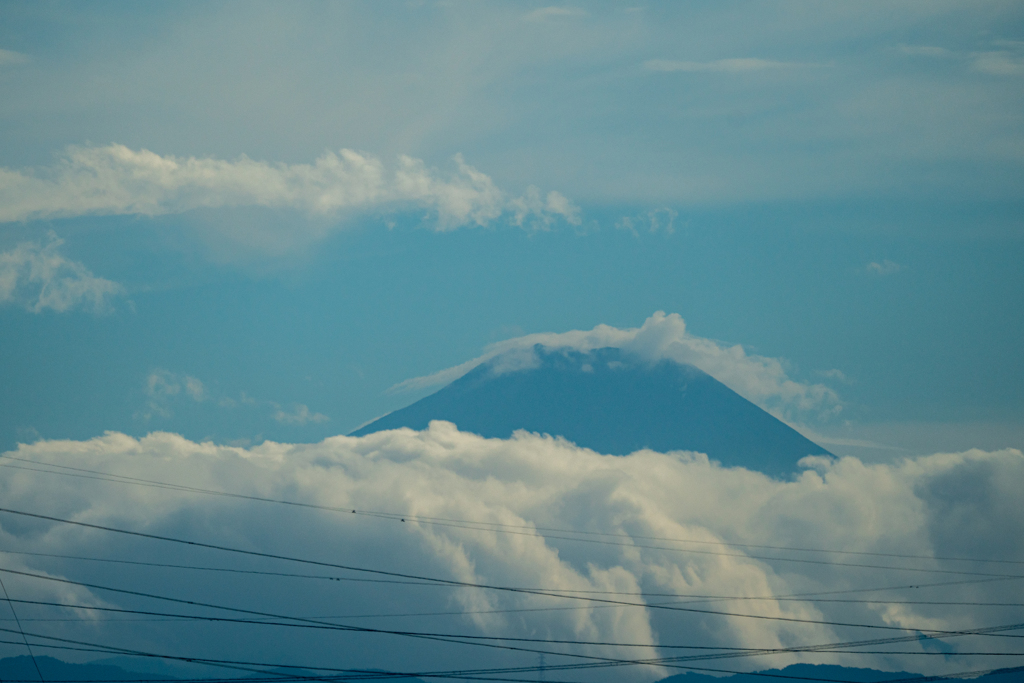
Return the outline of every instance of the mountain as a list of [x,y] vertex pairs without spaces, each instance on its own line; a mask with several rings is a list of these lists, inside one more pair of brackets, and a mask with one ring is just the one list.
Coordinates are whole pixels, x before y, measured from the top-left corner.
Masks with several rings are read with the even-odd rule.
[[120,681],[138,681],[142,678],[149,680],[173,680],[169,676],[146,673],[143,677],[137,672],[126,670],[122,667],[101,663],[87,663],[83,664],[69,663],[47,656],[36,656],[34,664],[30,656],[22,655],[0,660],[0,679],[6,683],[24,682],[29,683],[39,683],[41,673],[43,681],[101,681],[105,682]]
[[[920,674],[893,672],[829,665],[795,664],[779,670],[771,670],[720,677],[692,671],[667,677],[656,683],[769,683],[773,680],[791,683],[802,681],[832,683],[877,683],[888,682],[914,683],[915,679],[932,680]],[[173,683],[174,678],[134,671],[95,662],[78,664],[65,662],[46,656],[37,656],[36,661],[43,676],[43,681],[112,683],[117,681],[153,683],[164,680]],[[6,683],[40,683],[40,679],[32,662],[28,655],[0,659],[0,679]],[[995,671],[970,679],[972,683],[1024,683],[1024,667],[1014,667]],[[290,678],[308,681],[317,679],[315,673],[298,670],[280,670],[273,673],[283,681]],[[261,674],[246,674],[219,669],[209,680],[213,682],[223,681],[224,674],[237,673],[242,675],[234,679],[242,683],[248,678],[266,678]],[[422,678],[402,678],[410,683],[423,683]],[[327,676],[327,680],[337,680],[336,676]],[[376,673],[375,669],[364,673]],[[961,680],[953,676],[952,681]],[[193,677],[192,681],[201,680]]]
[[[781,683],[797,683],[802,680],[811,681],[827,681],[853,683],[880,683],[884,681],[904,681],[911,683],[916,679],[933,680],[920,674],[901,672],[889,672],[870,669],[845,667],[836,665],[793,664],[780,670],[772,670],[721,677],[694,672],[672,675],[656,683],[770,683],[773,679]],[[1024,670],[1019,667],[998,670],[970,679],[971,683],[1024,683]],[[954,677],[946,680],[959,681],[964,679]]]
[[404,426],[421,431],[433,420],[448,420],[461,429],[488,437],[506,438],[519,429],[559,436],[605,454],[624,455],[646,447],[657,451],[686,450],[703,452],[727,466],[741,466],[781,477],[795,471],[797,461],[808,455],[828,455],[827,451],[695,366],[665,360],[652,364],[633,358],[613,347],[584,352],[550,349],[537,344],[524,362],[522,351],[497,356],[433,394],[355,430],[353,437]]
[[[31,657],[22,655],[0,659],[0,681],[6,683],[158,683],[175,681],[221,683],[227,680],[245,683],[249,679],[306,682],[320,680],[335,681],[346,680],[345,673],[358,679],[389,678],[387,671],[374,669],[318,674],[314,671],[294,668],[269,668],[257,671],[245,666],[218,667],[213,665],[187,664],[180,660],[169,661],[158,658],[121,656],[84,663],[70,663],[47,656],[36,656],[34,664]],[[425,683],[422,679],[410,676],[393,676],[407,683]],[[165,675],[167,671],[175,672],[175,676]]]

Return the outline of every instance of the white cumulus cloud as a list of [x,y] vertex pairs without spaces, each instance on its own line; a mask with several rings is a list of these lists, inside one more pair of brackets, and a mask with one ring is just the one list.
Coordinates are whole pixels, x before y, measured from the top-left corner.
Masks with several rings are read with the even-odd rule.
[[481,364],[499,356],[504,356],[496,367],[497,372],[508,372],[535,367],[539,363],[532,348],[538,344],[551,349],[568,349],[585,352],[608,347],[618,348],[651,363],[666,359],[693,365],[719,380],[744,397],[779,416],[795,419],[805,414],[832,415],[842,409],[838,394],[824,385],[803,383],[790,379],[783,360],[747,353],[741,345],[729,345],[690,334],[681,316],[659,311],[646,320],[640,328],[621,329],[606,325],[599,325],[588,331],[531,334],[492,344],[480,357],[430,375],[407,380],[393,387],[391,391],[416,390],[450,383]]
[[23,242],[10,251],[0,252],[0,304],[17,304],[36,314],[48,309],[58,312],[64,312],[78,307],[100,313],[111,309],[111,299],[124,294],[124,288],[118,283],[94,276],[82,263],[72,260],[60,253],[63,241],[50,232],[46,242]]
[[458,154],[454,159],[455,171],[448,175],[426,166],[422,160],[402,155],[392,170],[374,156],[349,150],[327,151],[311,164],[268,163],[242,156],[232,161],[210,158],[163,156],[144,149],[136,150],[118,144],[70,147],[55,166],[32,170],[0,169],[0,222],[90,215],[137,214],[147,216],[180,213],[198,209],[253,207],[296,210],[314,218],[334,218],[342,212],[424,207],[436,215],[435,228],[442,231],[470,225],[485,226],[507,212],[520,225],[530,218],[547,224],[559,217],[578,224],[578,208],[557,192],[550,192],[544,202],[535,201],[529,192],[523,197],[513,197],[498,188],[490,177],[469,165]]
[[[998,605],[1019,592],[1024,551],[1024,511],[1018,503],[1024,480],[1024,455],[1015,450],[943,454],[869,466],[856,459],[808,458],[799,478],[785,483],[748,470],[722,468],[699,454],[639,452],[623,457],[601,455],[558,439],[520,433],[507,440],[485,439],[437,421],[424,431],[396,430],[358,438],[337,436],[316,444],[267,443],[247,449],[192,442],[174,434],[154,433],[139,440],[116,432],[87,441],[45,441],[20,446],[14,457],[136,478],[135,484],[48,474],[35,469],[4,468],[0,493],[5,508],[331,563],[463,582],[444,587],[409,584],[410,579],[243,557],[0,513],[1,566],[236,607],[374,628],[544,640],[548,666],[581,662],[563,655],[645,660],[702,653],[671,647],[788,648],[904,636],[891,655],[856,652],[800,652],[679,663],[733,670],[765,669],[800,661],[933,673],[992,667],[992,659],[975,653],[950,660],[913,655],[930,646],[917,640],[919,632],[973,629],[1022,622],[1021,609]],[[87,628],[65,623],[57,634],[183,654],[215,651],[222,657],[424,671],[498,665],[535,666],[536,655],[382,635],[328,634],[283,628],[153,621],[121,623],[118,615],[98,613]],[[44,553],[278,572],[272,576],[71,561],[25,553]],[[673,672],[672,661],[589,671],[585,680],[651,680]],[[332,507],[314,510],[137,485],[139,479]],[[1006,651],[1006,638],[937,634],[946,648],[965,653]],[[75,596],[54,601],[125,606],[141,604],[131,596],[78,588]],[[516,587],[597,598],[597,602],[526,592],[485,590],[465,584]],[[55,585],[21,576],[16,595],[46,595]],[[143,609],[188,612],[195,608],[146,600]],[[53,615],[39,606],[25,617]]]

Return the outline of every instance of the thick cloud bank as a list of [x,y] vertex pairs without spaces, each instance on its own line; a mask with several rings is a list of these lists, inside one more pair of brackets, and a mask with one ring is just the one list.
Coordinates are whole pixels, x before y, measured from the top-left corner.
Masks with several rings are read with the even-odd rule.
[[400,155],[396,169],[389,170],[379,158],[346,149],[325,153],[312,164],[272,164],[243,156],[233,161],[208,158],[162,156],[144,149],[135,151],[117,143],[105,146],[70,147],[56,166],[35,171],[0,169],[0,222],[93,215],[137,214],[151,216],[201,209],[251,206],[297,210],[314,217],[332,216],[341,211],[365,211],[409,204],[435,211],[437,230],[448,230],[471,225],[486,225],[506,212],[516,225],[549,225],[558,218],[579,225],[579,209],[557,191],[543,196],[532,186],[521,198],[509,197],[486,175],[455,156],[456,172],[447,178],[417,159]]
[[749,400],[779,417],[798,420],[810,414],[820,417],[834,415],[841,410],[839,396],[824,384],[807,384],[790,379],[782,360],[747,353],[741,345],[727,345],[691,334],[681,316],[657,311],[638,328],[620,329],[602,323],[591,330],[575,330],[562,333],[536,333],[492,344],[482,356],[429,376],[410,379],[392,388],[397,391],[418,389],[446,384],[465,374],[478,365],[498,356],[505,356],[496,370],[515,371],[539,366],[539,361],[533,349],[537,344],[552,349],[574,350],[585,353],[601,348],[618,348],[645,361],[654,362],[666,359],[696,366]]
[[[99,607],[236,617],[240,615],[4,573],[11,598],[93,606],[93,612],[16,603],[25,629],[31,633],[173,654],[323,666],[359,666],[418,672],[501,666],[536,667],[542,649],[547,667],[645,659],[649,664],[547,674],[549,680],[652,680],[686,666],[736,670],[766,669],[800,661],[934,672],[975,670],[1007,665],[1007,659],[978,653],[1019,651],[1019,629],[979,636],[933,633],[1020,623],[1024,571],[1024,455],[1016,450],[943,454],[870,467],[855,459],[811,458],[798,478],[784,483],[744,469],[724,469],[700,454],[639,452],[626,457],[603,456],[560,440],[520,432],[510,440],[484,439],[437,421],[426,431],[399,430],[299,445],[267,443],[248,449],[197,443],[163,432],[136,439],[115,432],[89,441],[41,441],[8,454],[0,478],[0,507],[263,552],[473,584],[526,588],[598,599],[594,601],[466,586],[424,585],[406,578],[249,557],[0,513],[1,567],[249,610],[381,629],[549,641],[478,641],[524,648],[512,651],[381,633],[326,632],[269,625],[214,624],[105,611]],[[735,658],[659,661],[720,651],[676,648],[793,648],[892,638],[905,642]],[[114,482],[83,470],[337,508],[331,511]],[[207,568],[187,569],[56,558],[52,554]],[[81,469],[53,475],[23,459]],[[36,650],[74,659],[74,652]],[[536,671],[511,676],[537,679]]]

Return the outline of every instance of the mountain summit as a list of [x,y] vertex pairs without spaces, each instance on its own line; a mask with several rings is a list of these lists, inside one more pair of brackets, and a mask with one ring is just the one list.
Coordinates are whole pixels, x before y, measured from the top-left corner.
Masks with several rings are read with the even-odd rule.
[[584,352],[535,346],[531,349],[509,352],[489,360],[435,393],[353,431],[352,437],[402,427],[424,430],[432,419],[454,422],[460,429],[488,437],[507,438],[518,429],[559,436],[604,454],[624,455],[646,447],[658,451],[685,450],[703,452],[727,466],[740,466],[774,475],[786,475],[795,470],[797,461],[808,455],[828,455],[827,451],[695,366],[664,360],[651,364],[634,358],[613,347]]

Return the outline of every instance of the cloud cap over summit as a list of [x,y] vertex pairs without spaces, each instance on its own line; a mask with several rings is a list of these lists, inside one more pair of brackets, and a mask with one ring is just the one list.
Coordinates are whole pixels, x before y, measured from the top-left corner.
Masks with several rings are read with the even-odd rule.
[[552,349],[538,343],[531,348],[511,350],[494,357],[432,395],[385,416],[353,432],[353,437],[403,427],[424,430],[433,419],[455,422],[461,430],[495,438],[507,438],[520,429],[562,437],[602,453],[624,455],[646,448],[662,452],[681,450],[703,452],[724,464],[784,476],[796,470],[798,460],[808,455],[828,455],[827,451],[695,366],[666,359],[647,361],[619,348],[601,348],[584,352],[570,349]]

